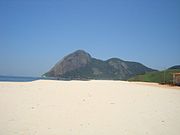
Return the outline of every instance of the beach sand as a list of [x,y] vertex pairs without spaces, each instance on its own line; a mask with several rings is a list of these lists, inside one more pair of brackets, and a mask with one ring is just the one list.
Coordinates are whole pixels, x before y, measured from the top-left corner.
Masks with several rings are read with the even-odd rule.
[[140,83],[117,81],[63,81],[37,80],[39,81],[27,82],[0,82],[0,135],[180,135],[180,88],[175,89],[171,87],[159,87],[156,85],[151,84],[151,85]]

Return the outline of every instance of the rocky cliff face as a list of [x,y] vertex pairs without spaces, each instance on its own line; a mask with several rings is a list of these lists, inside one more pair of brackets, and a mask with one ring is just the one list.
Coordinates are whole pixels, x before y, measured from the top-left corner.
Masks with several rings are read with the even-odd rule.
[[89,54],[82,50],[78,50],[74,52],[65,57],[56,64],[50,71],[45,74],[46,76],[53,77],[59,77],[68,72],[75,70],[79,68],[85,67],[87,64],[91,62],[91,58],[90,54]]
[[141,74],[148,72],[155,71],[145,66],[140,63],[134,62],[124,61],[120,59],[116,58],[112,58],[108,60],[105,61],[97,59],[91,57],[90,54],[82,50],[78,50],[65,57],[60,61],[48,72],[44,74],[47,77],[68,78],[66,79],[106,79],[110,80],[114,79],[119,80],[126,80],[131,77],[136,75]]

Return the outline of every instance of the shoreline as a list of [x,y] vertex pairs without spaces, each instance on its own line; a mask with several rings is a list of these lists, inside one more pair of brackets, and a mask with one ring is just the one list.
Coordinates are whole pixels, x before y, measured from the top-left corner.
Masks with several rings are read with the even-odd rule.
[[91,82],[95,81],[100,82],[106,82],[104,81],[109,82],[119,82],[130,83],[140,85],[151,86],[163,88],[169,89],[169,88],[173,89],[180,90],[180,86],[174,86],[166,84],[162,85],[164,84],[162,84],[151,82],[147,82],[131,81],[115,80],[67,80],[69,81],[65,80],[54,80],[42,79],[38,79],[40,80],[27,81],[23,82],[22,80],[22,82],[16,81],[18,82],[12,81],[0,81],[0,84],[5,83],[30,83],[40,81],[44,81],[59,82]]

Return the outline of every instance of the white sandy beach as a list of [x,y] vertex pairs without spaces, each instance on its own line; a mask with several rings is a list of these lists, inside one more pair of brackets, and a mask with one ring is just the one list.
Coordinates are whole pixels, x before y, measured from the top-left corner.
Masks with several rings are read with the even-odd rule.
[[134,83],[119,81],[60,81],[38,80],[39,81],[27,82],[0,82],[0,135],[180,135],[180,88],[162,87],[158,87],[154,85],[145,85],[141,83]]

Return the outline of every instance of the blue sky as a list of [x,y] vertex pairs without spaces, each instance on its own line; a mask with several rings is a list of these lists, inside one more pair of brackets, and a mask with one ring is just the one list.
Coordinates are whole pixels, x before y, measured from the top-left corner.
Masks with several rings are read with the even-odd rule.
[[141,62],[143,64],[152,68],[159,69],[167,68],[180,63],[180,0],[0,0],[0,75],[7,75],[34,76],[39,76],[50,69],[53,65],[65,55],[78,49],[83,49],[90,53],[93,56],[105,60],[112,57],[118,57],[125,60]]

